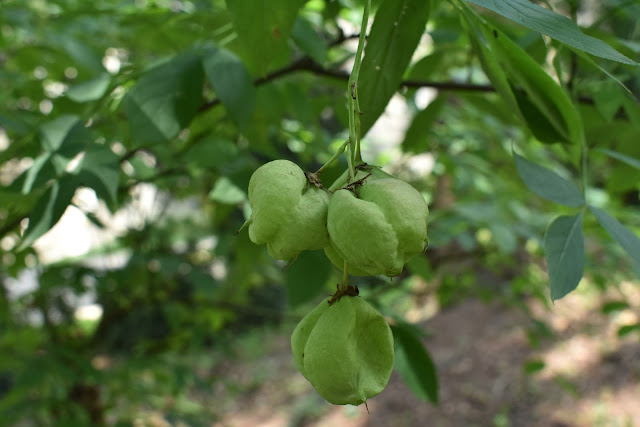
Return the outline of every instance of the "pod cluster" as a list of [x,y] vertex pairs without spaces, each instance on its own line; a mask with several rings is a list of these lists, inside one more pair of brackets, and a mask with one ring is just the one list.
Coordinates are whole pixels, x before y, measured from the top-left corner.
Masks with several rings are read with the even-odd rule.
[[[276,160],[259,167],[251,177],[248,193],[252,212],[247,222],[250,239],[257,244],[266,244],[270,256],[282,260],[295,259],[301,251],[322,249],[336,267],[343,269],[346,262],[349,274],[358,276],[399,275],[410,258],[422,252],[427,238],[428,207],[422,195],[410,185],[384,172],[376,166],[360,165],[354,178],[350,179],[346,172],[328,188],[324,188],[312,174],[305,174],[295,163],[285,160]],[[340,290],[306,315],[293,332],[291,340],[292,351],[297,368],[323,398],[334,404],[360,405],[383,390],[388,382],[394,363],[393,337],[388,323],[374,307],[358,296],[356,288],[349,287],[351,292]]]

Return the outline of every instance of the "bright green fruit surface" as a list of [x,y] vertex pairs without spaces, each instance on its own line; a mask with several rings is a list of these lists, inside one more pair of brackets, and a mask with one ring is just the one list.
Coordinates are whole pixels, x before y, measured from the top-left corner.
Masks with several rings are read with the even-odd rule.
[[331,403],[358,405],[381,392],[388,382],[392,371],[394,360],[393,337],[389,326],[381,314],[360,297],[344,296],[330,306],[327,298],[303,319],[294,330],[291,341],[293,354],[297,367],[321,396]]
[[384,275],[392,277],[400,274],[406,261],[423,251],[427,232],[428,207],[422,195],[408,183],[392,178],[385,178],[367,182],[357,189],[359,197],[347,189],[337,190],[331,198],[328,211],[327,226],[331,241],[332,250],[324,250],[337,267],[343,268],[340,258],[349,264],[349,273],[356,275]]
[[307,179],[303,171],[294,163],[287,160],[276,160],[259,167],[251,177],[248,190],[249,199],[252,209],[248,230],[250,238],[255,244],[267,244],[268,253],[275,259],[287,260],[295,257],[303,250],[321,249],[328,245],[329,241],[326,225],[329,193],[312,185],[307,188]]

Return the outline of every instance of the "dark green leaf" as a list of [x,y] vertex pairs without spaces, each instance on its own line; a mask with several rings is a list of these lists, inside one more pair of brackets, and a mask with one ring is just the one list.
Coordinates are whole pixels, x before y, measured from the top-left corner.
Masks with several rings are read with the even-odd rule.
[[514,152],[514,157],[518,173],[525,184],[529,189],[538,195],[546,199],[566,206],[575,207],[579,207],[584,205],[585,201],[581,192],[569,181],[552,171],[526,159]]
[[199,142],[186,152],[184,156],[185,161],[196,165],[203,168],[217,169],[237,159],[238,155],[238,148],[233,142],[215,137],[211,137]]
[[267,70],[275,64],[279,64],[288,59],[289,54],[288,41],[299,9],[307,0],[227,0],[226,3],[242,48],[242,55],[252,72],[262,75],[266,74]]
[[544,361],[543,360],[539,360],[535,359],[537,360],[530,360],[526,361],[524,366],[524,370],[526,374],[532,374],[541,371],[546,365]]
[[364,136],[382,113],[393,95],[397,90],[401,82],[405,71],[424,31],[428,17],[431,3],[429,0],[384,0],[377,12],[369,35],[361,68],[358,91],[360,108],[362,112],[361,121],[361,132]]
[[63,115],[52,121],[41,126],[40,131],[42,145],[45,150],[51,152],[59,151],[73,155],[79,153],[87,142],[89,137],[85,127],[77,116],[69,115]]
[[66,175],[49,187],[45,194],[39,199],[32,213],[29,217],[29,224],[26,230],[18,250],[23,250],[30,246],[34,241],[43,235],[48,231],[57,223],[70,203],[73,196],[78,185],[74,175]]
[[93,189],[98,197],[108,202],[115,202],[117,198],[117,192],[119,183],[120,165],[119,157],[113,153],[109,147],[102,145],[92,144],[85,152],[81,163],[78,169],[74,172],[77,176],[77,180],[79,184]]
[[293,263],[285,269],[286,279],[286,286],[289,305],[294,307],[304,303],[310,301],[326,288],[327,282],[329,278],[332,266],[322,250],[317,250],[313,251],[303,251]]
[[640,239],[630,230],[603,210],[590,206],[590,209],[602,226],[617,243],[638,263],[640,263]]
[[158,143],[172,139],[188,124],[197,112],[202,102],[202,88],[204,77],[200,58],[192,54],[184,54],[173,58],[168,62],[154,68],[145,73],[126,97],[124,101],[129,120],[133,142],[135,146]]
[[76,102],[80,103],[98,100],[104,95],[109,86],[111,79],[110,75],[107,73],[102,73],[92,79],[72,85],[66,92],[66,96]]
[[400,374],[407,385],[417,396],[423,400],[428,400],[434,403],[438,403],[438,380],[435,366],[430,356],[424,347],[419,337],[410,326],[402,323],[399,323],[391,327],[394,336],[395,352],[395,358],[394,367]]
[[635,331],[639,332],[640,334],[640,325],[638,322],[637,324],[629,325],[625,325],[620,327],[617,332],[618,336],[621,337],[629,334]]
[[601,309],[601,311],[605,314],[607,314],[618,311],[621,311],[630,307],[629,303],[625,301],[609,301],[611,302],[604,303]]
[[255,100],[256,94],[254,85],[244,65],[238,57],[230,51],[223,48],[217,48],[208,51],[204,59],[203,63],[206,75],[208,80],[213,87],[218,97],[229,113],[231,118],[240,129],[244,128],[248,123],[255,106]]
[[563,16],[527,0],[466,0],[493,11],[520,24],[549,36],[572,47],[596,56],[630,65],[640,65],[623,55],[601,40],[585,35],[574,22]]
[[601,152],[611,157],[621,161],[632,167],[637,168],[635,169],[640,169],[640,160],[620,153],[612,150],[606,149],[596,149],[595,151]]
[[52,157],[51,153],[43,153],[35,159],[30,167],[26,172],[24,181],[22,187],[22,194],[29,194],[33,189],[44,185],[49,180],[56,177],[57,173],[51,158]]
[[566,140],[565,136],[558,132],[556,128],[530,99],[527,94],[514,88],[513,93],[517,102],[518,108],[527,126],[535,138],[544,143],[550,144]]
[[526,92],[531,103],[537,107],[558,134],[562,135],[564,141],[572,143],[582,143],[584,139],[584,133],[581,118],[568,95],[526,52],[499,30],[485,27],[485,36],[489,39],[492,50],[507,74],[507,76],[514,86],[521,88]]
[[561,298],[577,287],[583,275],[585,259],[584,252],[584,241],[582,229],[582,212],[575,216],[561,216],[555,219],[546,231],[544,244],[549,276],[552,301]]
[[309,22],[301,16],[297,16],[291,35],[291,37],[298,47],[315,61],[321,64],[326,60],[327,52],[327,47],[325,41],[320,36]]
[[409,128],[406,133],[405,138],[402,144],[403,150],[406,152],[420,153],[428,150],[428,139],[431,130],[442,109],[446,103],[447,96],[441,95],[436,98],[424,109],[416,114]]

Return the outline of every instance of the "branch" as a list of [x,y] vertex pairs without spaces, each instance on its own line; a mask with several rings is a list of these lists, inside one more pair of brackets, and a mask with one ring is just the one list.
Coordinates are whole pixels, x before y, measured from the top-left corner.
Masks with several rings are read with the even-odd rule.
[[[303,71],[311,72],[316,75],[347,81],[349,78],[349,73],[344,71],[326,69],[309,57],[305,56],[293,62],[286,66],[276,70],[263,77],[254,80],[254,85],[257,87],[270,82],[287,75]],[[445,91],[462,91],[485,92],[493,92],[496,90],[490,85],[470,84],[458,82],[442,82],[411,80],[407,80],[400,83],[399,87],[418,88],[425,87],[429,87]],[[220,100],[217,97],[212,100],[207,102],[200,107],[199,111],[203,112],[220,104]]]

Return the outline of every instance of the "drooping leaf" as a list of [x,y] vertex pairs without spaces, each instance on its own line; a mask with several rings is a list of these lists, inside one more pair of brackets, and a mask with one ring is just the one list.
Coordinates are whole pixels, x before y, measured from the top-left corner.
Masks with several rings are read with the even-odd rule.
[[229,113],[230,117],[240,129],[244,128],[248,122],[255,106],[256,91],[253,82],[241,60],[234,54],[228,50],[223,48],[215,48],[208,51],[205,56],[203,63],[206,75],[209,82],[213,87],[217,95]]
[[110,148],[104,145],[92,144],[87,149],[78,168],[74,172],[77,176],[77,182],[81,185],[86,186],[93,189],[98,197],[108,202],[116,202],[119,182],[120,166],[120,159]]
[[67,97],[76,102],[80,103],[98,100],[104,95],[109,86],[111,79],[110,75],[107,73],[102,73],[97,76],[89,80],[77,83],[71,86],[66,92]]
[[597,149],[593,151],[598,151],[606,154],[611,157],[621,161],[626,164],[637,169],[640,169],[640,160],[609,149]]
[[621,326],[617,331],[617,335],[620,337],[624,336],[636,331],[640,334],[640,323],[635,323],[637,324],[625,325]]
[[442,95],[435,98],[427,107],[416,114],[410,126],[405,135],[405,139],[402,143],[403,150],[406,152],[420,153],[428,150],[428,138],[433,125],[446,103],[447,96]]
[[481,62],[483,69],[496,90],[507,104],[527,125],[537,139],[544,143],[565,142],[583,142],[584,133],[580,116],[566,93],[528,54],[501,32],[484,21],[465,3],[460,3],[460,10],[468,27],[471,43]]
[[526,159],[514,152],[514,157],[518,174],[529,189],[541,197],[566,206],[575,207],[583,206],[585,203],[584,197],[574,184],[552,171]]
[[527,53],[503,33],[496,29],[491,29],[487,27],[484,34],[489,40],[493,52],[497,57],[498,61],[506,71],[508,78],[516,88],[522,88],[526,93],[530,101],[544,116],[558,134],[562,135],[564,142],[575,143],[582,143],[584,139],[584,132],[580,115],[565,91]]
[[173,138],[190,122],[197,112],[202,102],[202,89],[204,77],[200,58],[193,54],[187,53],[175,57],[169,61],[146,72],[127,95],[124,101],[131,129],[133,145],[137,146],[164,142]]
[[44,124],[40,128],[40,140],[44,152],[37,157],[27,172],[22,187],[23,194],[27,194],[35,188],[44,184],[51,179],[62,176],[71,160],[82,151],[91,139],[90,133],[77,116],[69,115],[64,115]]
[[327,47],[325,42],[315,30],[309,21],[300,16],[299,15],[296,19],[292,30],[291,37],[298,47],[315,61],[321,64],[326,60],[327,52]]
[[417,396],[423,400],[428,400],[434,403],[438,403],[438,380],[435,366],[429,354],[424,347],[419,337],[411,326],[403,323],[398,323],[391,326],[394,338],[395,355],[394,366],[407,385]]
[[29,224],[26,230],[21,243],[18,249],[20,251],[27,248],[40,237],[52,228],[59,220],[70,203],[73,196],[77,188],[77,182],[75,176],[71,175],[65,175],[59,180],[51,185],[45,193],[40,198],[36,204],[29,218]]
[[507,104],[514,112],[519,113],[519,107],[511,86],[504,71],[498,61],[495,54],[491,50],[489,42],[485,36],[486,31],[482,31],[483,23],[478,16],[468,7],[463,3],[460,10],[468,29],[472,46],[479,58],[484,71],[496,90]]
[[524,369],[525,373],[529,375],[540,371],[544,369],[546,365],[544,361],[539,359],[533,359],[525,362],[524,367]]
[[228,177],[221,177],[216,182],[213,188],[209,194],[209,199],[226,204],[236,204],[246,200],[247,196],[245,192],[234,184]]
[[636,263],[640,263],[640,238],[616,219],[604,211],[595,207],[591,206],[589,208],[602,226],[615,241],[634,259]]
[[184,155],[184,160],[197,166],[203,168],[217,169],[225,165],[230,163],[237,158],[239,150],[235,144],[228,140],[217,137],[211,137],[199,142],[188,150]]
[[226,0],[227,8],[231,14],[233,25],[237,33],[239,42],[242,48],[242,56],[252,73],[262,75],[266,74],[267,70],[275,64],[283,63],[288,59],[289,53],[288,41],[299,9],[305,2],[305,0]]
[[297,259],[289,266],[285,269],[286,279],[286,286],[289,305],[294,307],[310,301],[325,289],[331,270],[331,264],[322,250],[316,250],[314,251],[305,251],[301,252]]
[[601,308],[602,313],[607,314],[618,311],[621,311],[626,309],[630,307],[629,303],[626,301],[609,301],[604,304]]
[[361,131],[364,136],[383,112],[389,101],[400,85],[402,78],[421,37],[424,32],[430,9],[430,0],[384,0],[378,9],[369,35],[361,68],[358,88],[360,108],[362,112],[361,119]]
[[84,145],[88,143],[88,132],[78,117],[71,115],[63,115],[41,126],[40,131],[41,142],[43,149],[49,152],[60,152],[71,155],[74,155],[81,151]]
[[546,232],[544,242],[545,253],[548,267],[551,295],[552,301],[561,298],[577,287],[583,275],[585,259],[584,252],[584,241],[582,227],[582,212],[574,216],[560,216],[553,221]]
[[630,65],[640,65],[617,51],[601,40],[584,34],[574,22],[561,15],[527,0],[465,0],[495,12],[522,25],[549,36],[576,49],[607,59]]

